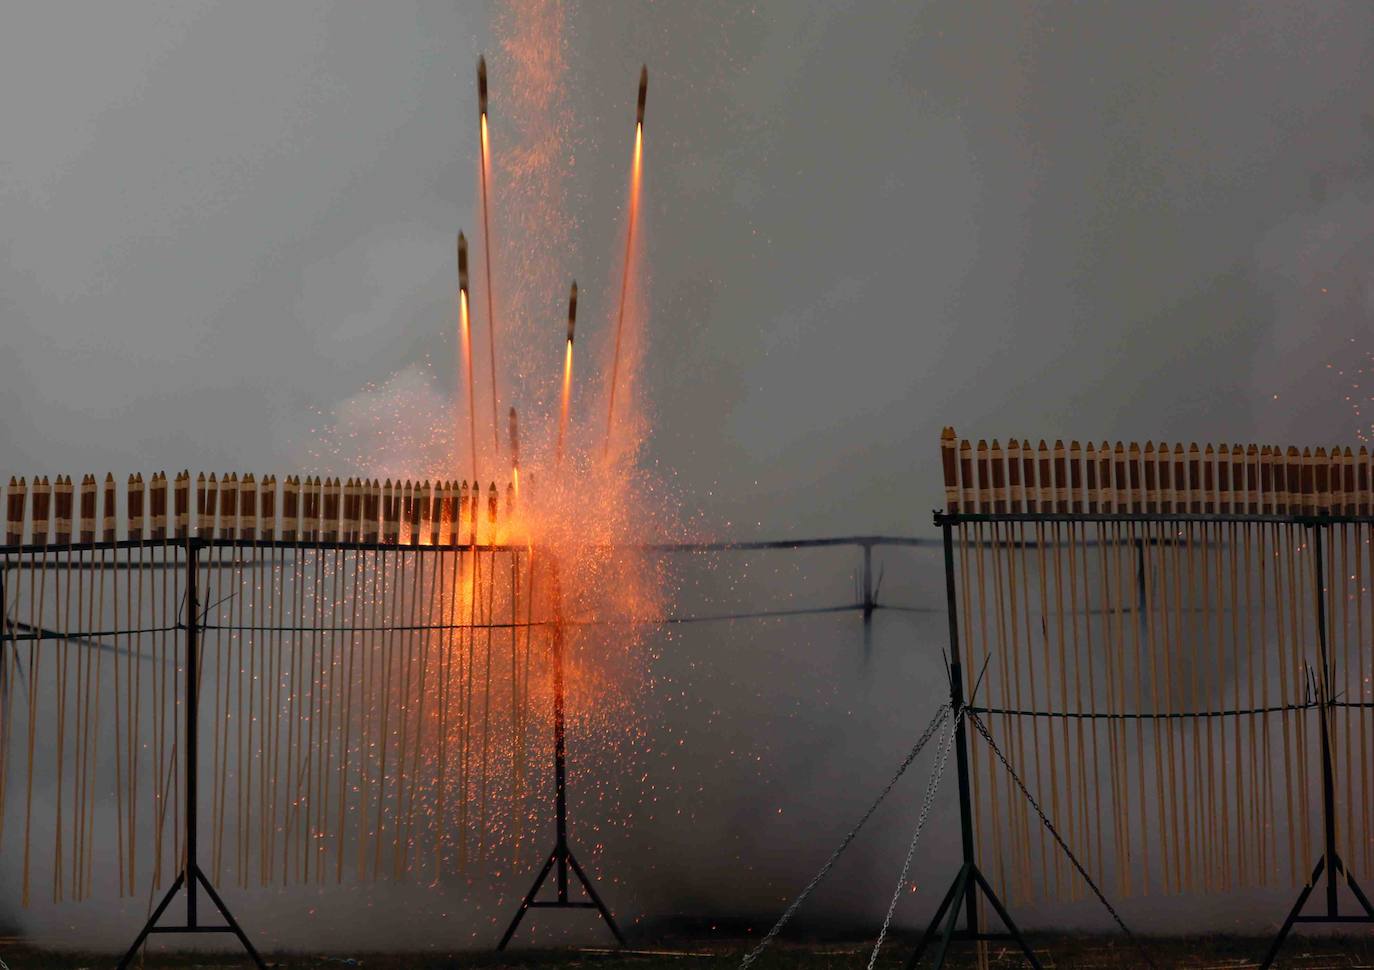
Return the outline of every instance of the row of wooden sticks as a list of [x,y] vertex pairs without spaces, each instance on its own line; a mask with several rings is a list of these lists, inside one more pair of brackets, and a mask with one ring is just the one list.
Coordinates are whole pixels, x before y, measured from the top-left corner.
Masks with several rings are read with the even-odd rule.
[[1056,441],[1052,447],[1013,439],[1006,445],[958,438],[953,427],[945,427],[940,438],[947,513],[1090,513],[1308,515],[1368,516],[1374,513],[1374,456],[1365,448],[1303,448],[1248,444],[1206,446],[1159,443],[1100,444]]
[[[487,488],[484,503],[482,484],[453,481],[424,482],[286,476],[279,486],[276,476],[197,475],[194,481],[185,470],[173,479],[170,511],[166,473],[155,473],[146,484],[141,474],[129,476],[125,491],[123,537],[132,540],[168,538],[169,525],[176,538],[269,539],[338,542],[441,544],[475,541],[484,519],[489,527],[513,513],[517,496],[508,484],[503,510],[495,481]],[[119,505],[114,475],[106,474],[102,488],[94,475],[85,475],[75,487],[71,477],[9,479],[5,541],[8,546],[28,542],[36,545],[96,542],[100,523],[99,541],[112,542],[119,538]]]

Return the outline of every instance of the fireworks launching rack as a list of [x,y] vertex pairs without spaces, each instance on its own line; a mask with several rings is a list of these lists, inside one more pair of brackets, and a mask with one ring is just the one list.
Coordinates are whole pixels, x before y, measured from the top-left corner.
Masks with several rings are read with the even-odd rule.
[[[949,627],[950,708],[964,713],[955,736],[963,863],[910,961],[912,968],[937,936],[939,967],[952,940],[1012,939],[1035,968],[1040,964],[1006,910],[1002,892],[1033,896],[1031,814],[1039,815],[1042,881],[1062,895],[1061,872],[1069,864],[1130,935],[1079,857],[1102,874],[1114,862],[1120,892],[1224,890],[1272,885],[1284,856],[1298,893],[1262,964],[1269,968],[1295,924],[1374,924],[1374,908],[1347,864],[1348,857],[1368,868],[1374,839],[1369,674],[1374,671],[1365,624],[1365,606],[1374,625],[1374,466],[1366,450],[1255,446],[1081,445],[969,442],[947,428],[941,440],[946,502],[933,518],[942,535]],[[988,934],[980,917],[980,894],[1003,921],[1007,934]],[[991,749],[981,768],[964,726],[971,721]],[[1035,787],[1051,801],[1048,818],[1016,770],[1035,773]],[[1303,912],[1319,883],[1325,890],[1321,911]],[[1104,819],[1114,820],[1112,851],[1104,848]],[[1356,902],[1355,912],[1340,908],[1342,884]],[[1271,741],[1274,720],[1282,737],[1282,758]],[[989,728],[1003,728],[1005,754]],[[1308,809],[1313,790],[1320,792],[1320,808]],[[1101,782],[1102,746],[1110,769]],[[991,856],[998,873],[978,861]],[[1288,852],[1279,844],[1286,823]]]

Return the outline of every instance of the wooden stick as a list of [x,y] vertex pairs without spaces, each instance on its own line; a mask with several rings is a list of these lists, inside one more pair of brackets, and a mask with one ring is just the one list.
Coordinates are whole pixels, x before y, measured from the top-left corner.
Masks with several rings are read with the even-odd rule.
[[[1365,666],[1364,604],[1367,593],[1363,550],[1368,549],[1374,556],[1374,548],[1366,523],[1359,523],[1355,528],[1356,639],[1359,647],[1356,652],[1358,692],[1355,699],[1364,703],[1369,695]],[[1370,783],[1374,781],[1374,772],[1371,768],[1368,734],[1369,709],[1361,709],[1359,718],[1361,779],[1360,800],[1362,812],[1363,854],[1362,865],[1367,871],[1371,865],[1371,847],[1374,843],[1374,828],[1371,824],[1370,805],[1374,798]],[[1366,516],[1370,513],[1369,455],[1366,446],[1361,446],[1356,457],[1357,492],[1358,496],[1357,515]]]
[[[1116,527],[1098,523],[1096,533],[1103,639],[1104,671],[1108,710],[1117,710],[1117,635],[1116,615],[1112,596],[1110,542],[1109,537]],[[1124,863],[1126,856],[1126,835],[1122,821],[1122,811],[1120,738],[1116,722],[1108,721],[1106,726],[1109,744],[1109,772],[1112,795],[1111,815],[1113,823],[1118,893],[1125,894],[1127,881]],[[1114,509],[1114,494],[1111,483],[1111,452],[1109,443],[1103,441],[1100,450],[1096,452],[1095,471],[1097,485],[1095,504],[1090,498],[1090,510],[1111,513]]]
[[[1011,674],[1012,706],[1021,710],[1022,675],[1021,670],[1022,650],[1020,636],[1022,613],[1026,618],[1025,629],[1028,645],[1030,634],[1027,596],[1021,596],[1022,610],[1018,611],[1018,591],[1021,585],[1020,578],[1025,576],[1025,531],[1021,522],[1008,526],[1009,544],[1007,562],[1011,640]],[[1016,807],[1021,837],[1016,840],[1020,861],[1021,899],[1029,901],[1034,894],[1031,864],[1031,840],[1027,814],[1020,800],[1008,797],[1008,803]],[[1010,511],[1021,513],[1025,499],[1022,477],[1023,462],[1020,442],[1014,438],[1009,441],[1007,465]],[[1017,746],[1016,761],[1024,768],[1027,763],[1025,744],[1026,731],[1017,730],[1009,735]]]
[[[1084,632],[1088,676],[1087,697],[1087,709],[1090,715],[1098,714],[1097,696],[1098,692],[1094,659],[1093,628],[1085,525],[1079,550],[1085,611]],[[1099,743],[1098,720],[1094,716],[1090,721],[1093,805],[1091,816],[1095,830],[1095,869],[1101,873],[1106,866],[1103,841],[1101,785],[1101,755]],[[1088,442],[1083,470],[1086,481],[1087,512],[1096,512],[1098,507],[1098,494],[1096,485],[1097,459],[1093,444]],[[1075,481],[1075,509],[1079,509],[1078,485]]]
[[[984,827],[981,817],[975,831],[979,841],[978,849],[980,856],[986,856],[986,843],[990,835],[992,843],[992,857],[998,861],[999,877],[1002,863],[1001,828],[995,789],[996,780],[989,762],[986,782],[979,770],[981,764],[974,745],[972,763],[976,804],[986,803],[990,822]],[[975,561],[974,570],[977,580],[978,614],[978,639],[968,645],[969,671],[982,670],[991,650],[988,637],[988,625],[984,530],[981,524],[975,526]],[[976,467],[978,475],[978,506],[983,512],[992,509],[990,457],[987,442],[980,439],[976,451]],[[966,615],[966,623],[972,628],[974,616]],[[985,791],[994,795],[990,798],[981,797]]]

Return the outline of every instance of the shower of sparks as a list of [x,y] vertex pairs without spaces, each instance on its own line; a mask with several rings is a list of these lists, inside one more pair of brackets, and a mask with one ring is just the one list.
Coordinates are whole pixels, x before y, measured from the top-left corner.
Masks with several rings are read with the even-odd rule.
[[[394,589],[385,575],[369,593],[387,618],[418,605],[417,622],[441,624],[456,616],[474,627],[441,637],[443,662],[407,694],[393,682],[376,701],[406,712],[424,702],[427,742],[405,769],[405,784],[425,775],[420,811],[441,846],[430,865],[414,852],[416,871],[482,868],[494,873],[529,864],[532,839],[543,843],[551,787],[552,623],[563,628],[572,798],[597,807],[585,830],[591,859],[599,855],[608,831],[636,816],[648,782],[642,702],[651,681],[646,621],[666,614],[671,588],[661,562],[635,545],[679,533],[670,490],[636,462],[647,421],[632,387],[645,344],[642,268],[637,256],[643,133],[636,127],[612,356],[573,379],[573,337],[547,309],[568,278],[577,222],[566,207],[566,159],[572,156],[566,106],[563,12],[559,4],[521,0],[498,21],[502,109],[494,122],[482,111],[477,163],[481,196],[485,296],[458,288],[459,373],[454,403],[435,408],[438,379],[429,364],[409,370],[404,381],[368,389],[322,456],[362,463],[369,474],[468,479],[505,468],[509,482],[471,481],[472,532],[458,539],[517,548],[523,558],[515,570],[498,556],[480,554],[421,578],[420,592]],[[493,439],[476,433],[480,421],[470,300],[487,299]],[[496,433],[497,383],[523,425],[504,456]],[[578,401],[601,401],[604,393],[615,430],[584,419]],[[399,793],[401,769],[389,762],[379,784]],[[495,343],[494,289],[502,291],[500,356]],[[461,700],[444,712],[434,699],[440,694]],[[490,518],[485,511],[499,493],[503,514]]]

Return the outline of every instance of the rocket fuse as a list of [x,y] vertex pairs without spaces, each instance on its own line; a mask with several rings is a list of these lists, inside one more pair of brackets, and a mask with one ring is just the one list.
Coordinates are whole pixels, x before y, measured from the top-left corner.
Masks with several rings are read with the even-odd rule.
[[468,292],[468,272],[467,243],[464,235],[461,231],[458,236],[458,267],[460,290]]
[[644,117],[647,88],[647,65],[642,66],[639,85],[636,120],[638,125],[642,125]]
[[484,56],[479,56],[479,60],[477,70],[479,102],[479,112],[482,116],[487,114],[488,95],[487,76]]
[[577,285],[575,281],[571,284],[568,313],[567,342],[571,345],[574,341],[575,326],[577,303]]

